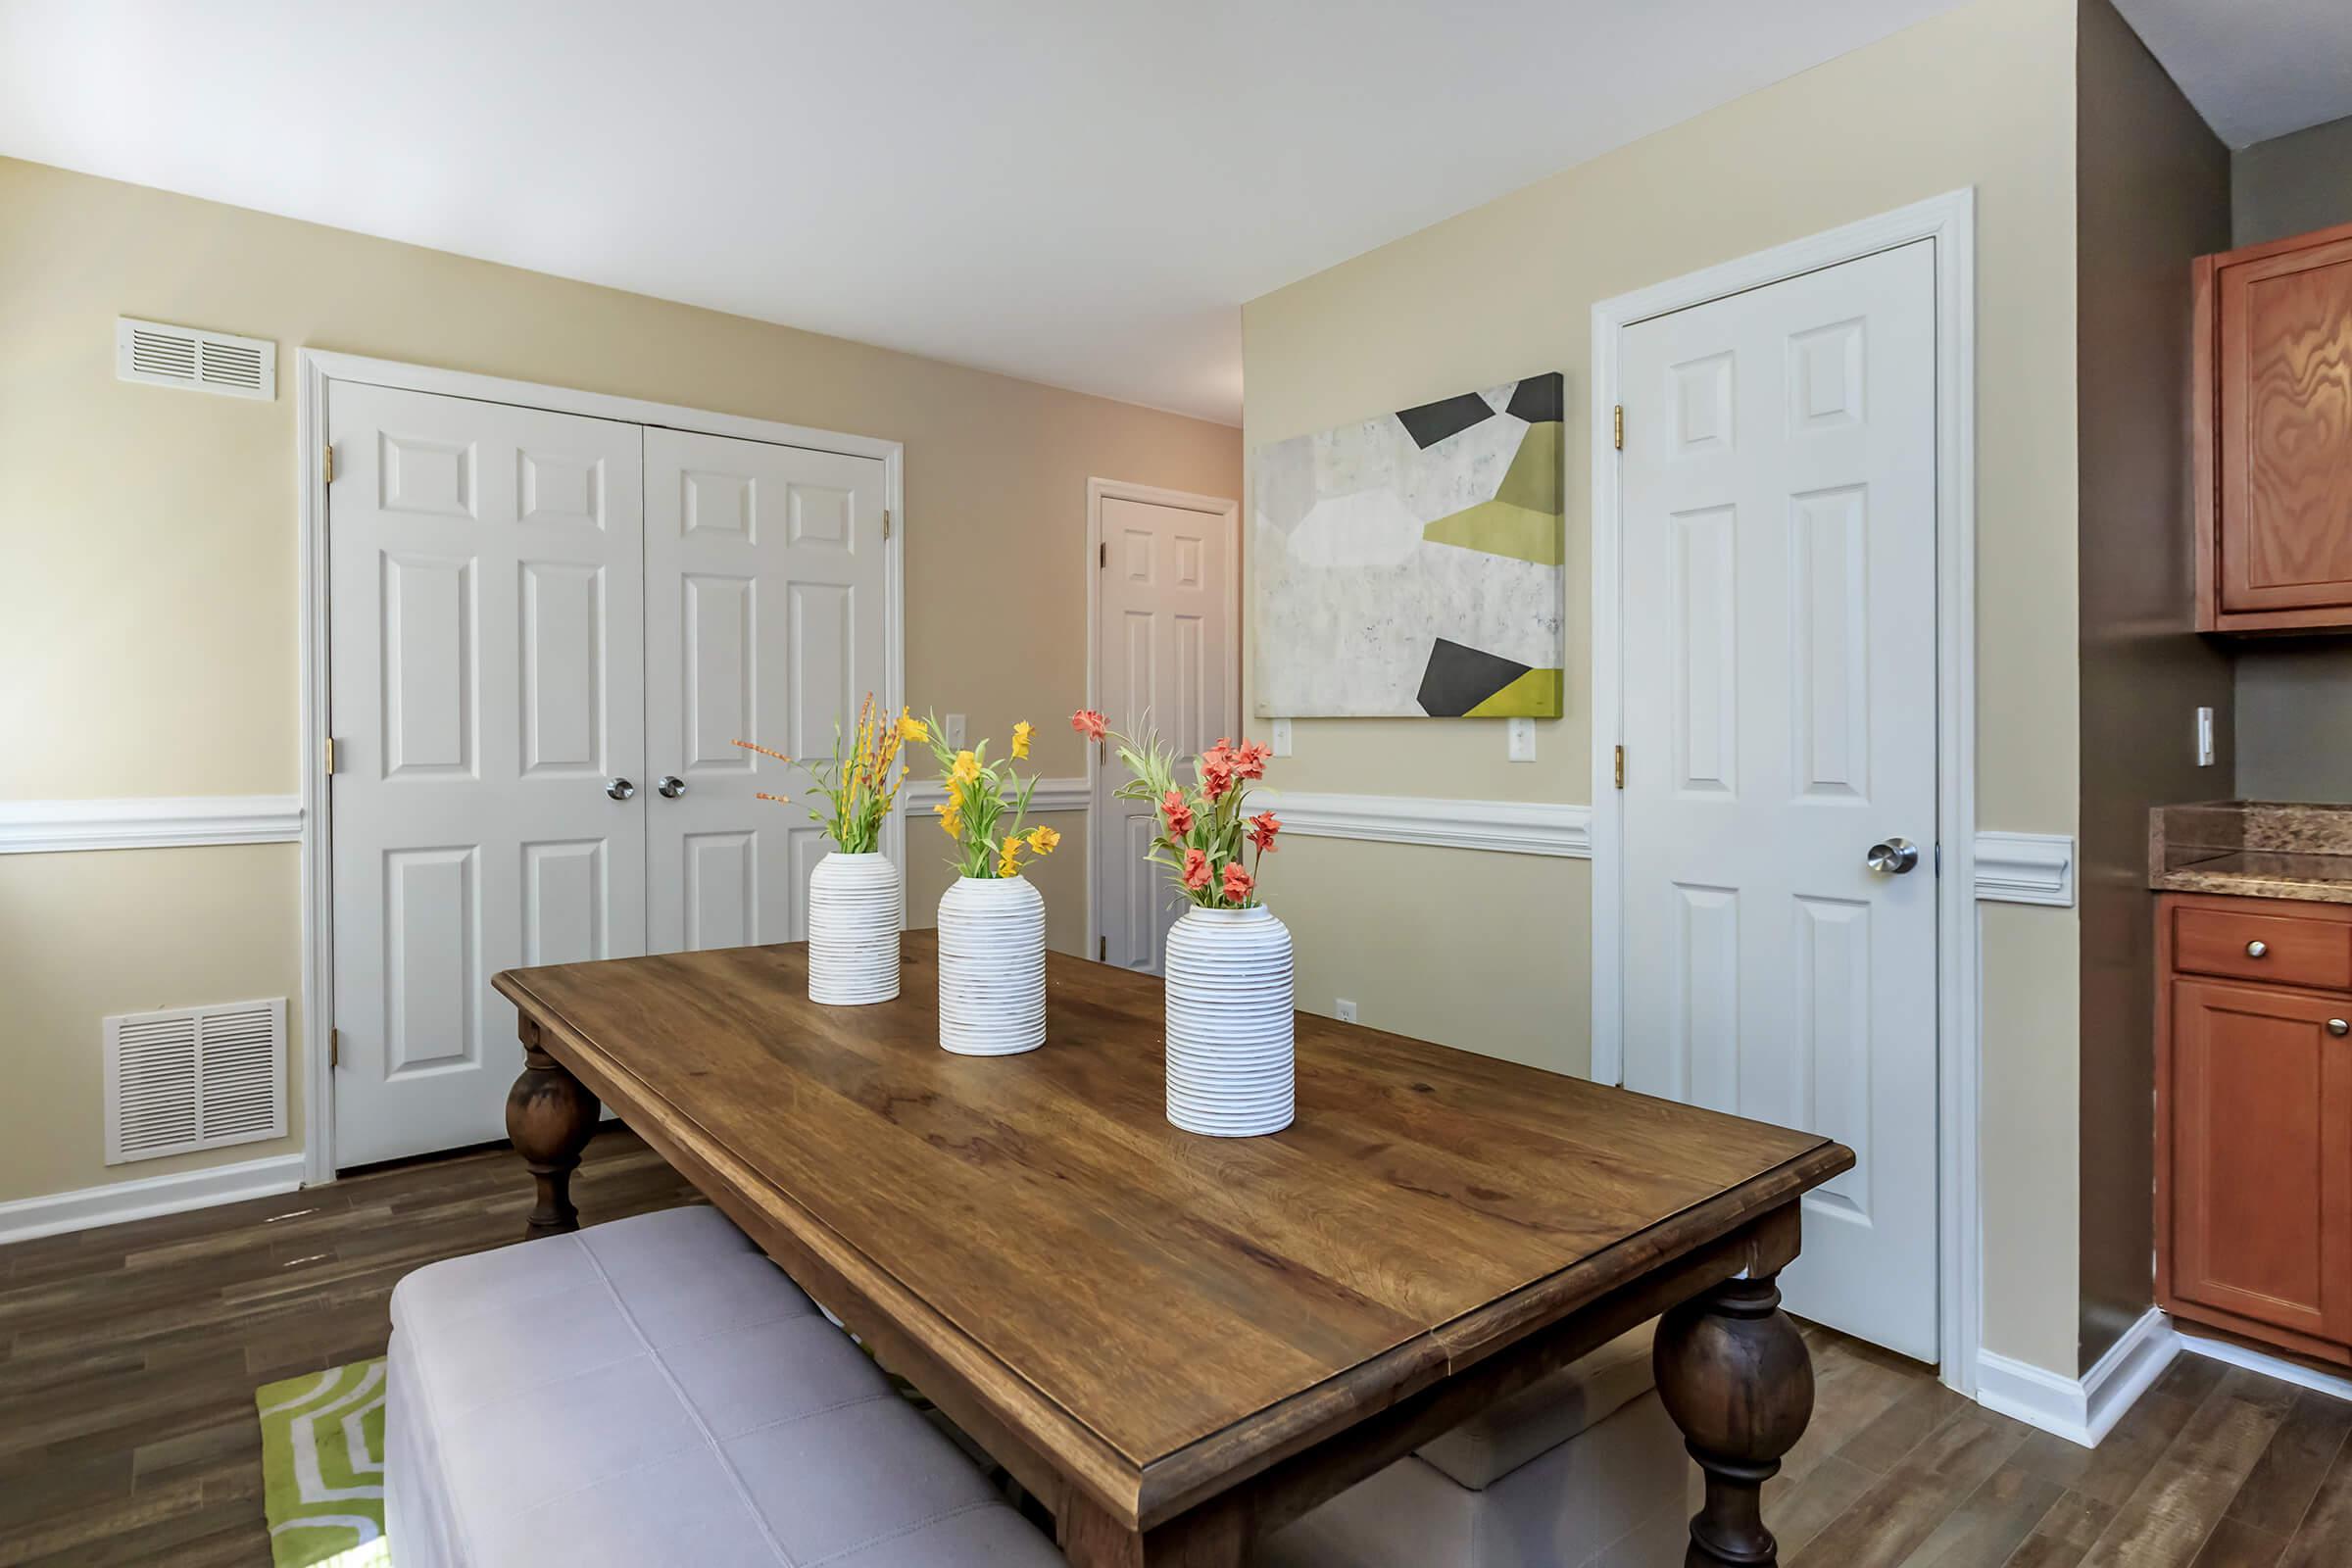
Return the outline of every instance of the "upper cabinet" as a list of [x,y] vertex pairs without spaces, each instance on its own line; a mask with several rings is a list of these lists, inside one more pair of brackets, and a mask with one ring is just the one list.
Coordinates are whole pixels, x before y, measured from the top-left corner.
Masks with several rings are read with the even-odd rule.
[[2198,629],[2223,632],[2271,632],[2352,627],[2352,223],[2195,261],[2196,399],[2194,440],[2198,542]]

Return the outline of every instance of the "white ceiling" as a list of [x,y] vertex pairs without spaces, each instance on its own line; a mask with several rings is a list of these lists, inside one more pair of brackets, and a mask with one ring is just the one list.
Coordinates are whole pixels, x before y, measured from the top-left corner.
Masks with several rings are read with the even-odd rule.
[[2352,0],[2116,0],[2119,9],[2216,133],[2229,147],[2239,148],[2352,114]]
[[1948,9],[1955,0],[0,0],[0,153],[844,336],[1230,422],[1240,420],[1241,302]]

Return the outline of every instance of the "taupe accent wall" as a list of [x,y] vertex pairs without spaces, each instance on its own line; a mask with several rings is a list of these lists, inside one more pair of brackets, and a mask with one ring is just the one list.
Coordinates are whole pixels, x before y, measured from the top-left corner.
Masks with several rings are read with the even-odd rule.
[[[2230,220],[2230,156],[2108,0],[2082,0],[2078,52],[2078,373],[2081,790],[2078,883],[2081,907],[2081,1319],[2078,1371],[2086,1370],[2152,1302],[2153,898],[2146,886],[2146,824],[2150,806],[2231,794],[2230,655],[2193,632],[2193,523],[2189,485],[2191,257],[2226,246]],[[2197,706],[2215,707],[2222,750],[2215,767],[2195,766],[2192,730]]]
[[[2320,802],[2352,802],[2352,637],[2321,636],[2246,640],[2237,651],[2238,792],[2251,798]],[[2352,221],[2352,117],[2238,150],[2231,159],[2232,245],[2249,245]]]
[[[1247,438],[1250,448],[1525,374],[1565,370],[1569,656],[1564,716],[1536,723],[1538,761],[1510,764],[1501,724],[1475,720],[1300,719],[1269,781],[1287,789],[1569,803],[1591,800],[1590,313],[1594,302],[1965,186],[1977,193],[1978,813],[1984,829],[2072,835],[2078,810],[2075,74],[2076,0],[1973,0],[1938,17],[1252,301],[1245,309]],[[1593,878],[1586,861],[1430,847],[1309,839],[1284,851],[1265,887],[1298,941],[1299,1004],[1323,1012],[1347,997],[1366,1023],[1568,1072],[1589,1071]],[[2077,910],[1982,905],[1984,1345],[1996,1353],[2073,1377],[2079,1323]]]
[[[1083,752],[1062,718],[1085,700],[1086,484],[1093,475],[1224,497],[1241,495],[1240,433],[1233,428],[807,332],[22,162],[0,160],[0,799],[287,794],[298,790],[296,351],[306,345],[904,441],[907,690],[913,707],[967,713],[972,735],[1004,735],[1017,717],[1040,725],[1037,762],[1048,775],[1082,773]],[[303,1146],[299,1007],[288,1140],[115,1167],[103,1164],[100,1016],[173,1005],[300,993],[298,850],[283,844],[0,857],[0,1202],[290,1152]],[[114,377],[113,321],[118,313],[269,338],[279,346],[279,395],[265,403],[122,383]],[[1075,950],[1086,932],[1083,816],[1056,816],[1066,843],[1040,874],[1054,944]],[[913,923],[930,924],[944,841],[926,818],[909,831]],[[497,1050],[512,1020],[484,1033]]]

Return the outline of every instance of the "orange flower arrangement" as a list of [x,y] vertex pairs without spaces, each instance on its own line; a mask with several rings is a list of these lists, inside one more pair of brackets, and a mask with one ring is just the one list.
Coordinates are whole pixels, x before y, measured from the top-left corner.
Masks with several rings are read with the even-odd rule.
[[[904,710],[894,722],[869,692],[861,707],[846,759],[843,754],[844,738],[837,722],[833,755],[826,762],[809,763],[747,740],[736,739],[731,744],[808,773],[812,785],[805,794],[823,802],[824,809],[810,808],[810,819],[822,825],[826,836],[845,854],[870,854],[879,852],[882,826],[893,808],[906,773],[903,752],[905,743],[928,741],[928,729]],[[759,791],[757,799],[789,804],[792,797]]]

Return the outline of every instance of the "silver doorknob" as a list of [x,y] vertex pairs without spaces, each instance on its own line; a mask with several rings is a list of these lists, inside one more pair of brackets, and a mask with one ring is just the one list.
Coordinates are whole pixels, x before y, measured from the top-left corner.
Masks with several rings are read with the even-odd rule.
[[635,795],[636,788],[630,780],[622,777],[608,778],[606,792],[610,798],[615,801],[627,801]]
[[683,779],[674,775],[664,775],[657,782],[658,793],[664,798],[674,800],[679,798],[686,793],[687,786]]
[[2260,940],[2248,941],[2245,950],[2246,954],[2250,957],[2259,959],[2267,956],[2268,950],[2267,944]]
[[1910,872],[1919,862],[1919,848],[1906,839],[1896,837],[1872,845],[1866,853],[1866,864],[1871,870],[1884,874],[1898,875]]
[[2352,1023],[2342,1018],[2332,1018],[2328,1020],[2327,1027],[2329,1034],[2336,1037],[2343,1037],[2352,1032]]

